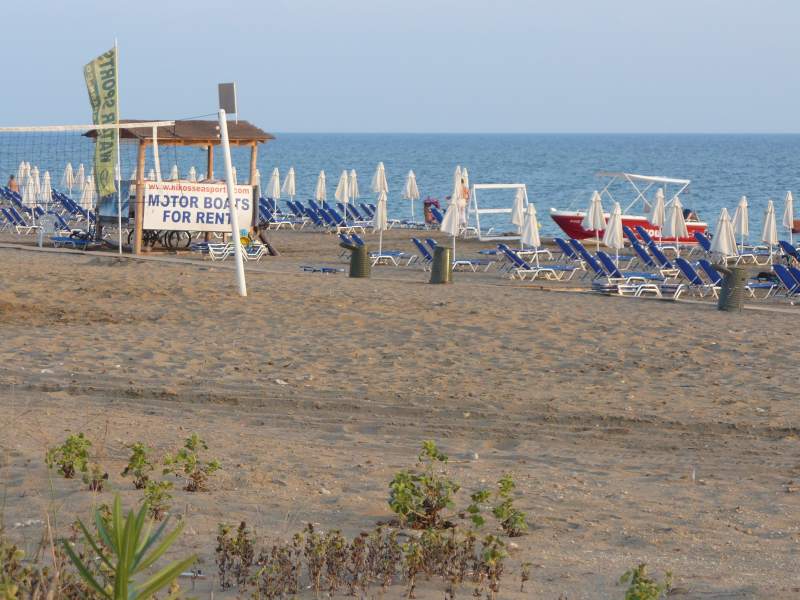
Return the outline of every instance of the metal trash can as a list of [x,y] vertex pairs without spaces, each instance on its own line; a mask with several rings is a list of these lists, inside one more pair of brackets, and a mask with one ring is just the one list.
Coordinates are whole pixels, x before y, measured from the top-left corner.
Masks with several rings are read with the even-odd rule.
[[718,301],[718,309],[725,311],[741,311],[743,306],[745,291],[746,269],[736,266],[730,266],[714,265],[714,268],[723,275]]
[[434,249],[434,253],[431,271],[430,283],[435,284],[452,283],[452,271],[451,248],[439,245]]
[[365,245],[349,244],[341,242],[339,246],[346,249],[351,252],[350,259],[350,263],[349,276],[355,278],[369,278],[371,273],[371,266],[367,246]]

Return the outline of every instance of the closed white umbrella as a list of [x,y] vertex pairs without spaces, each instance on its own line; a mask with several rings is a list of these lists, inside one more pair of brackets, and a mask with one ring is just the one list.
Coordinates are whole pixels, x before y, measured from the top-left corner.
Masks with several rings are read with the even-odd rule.
[[525,212],[523,225],[521,231],[521,243],[523,247],[526,245],[534,248],[535,254],[535,259],[537,266],[539,265],[538,250],[541,244],[538,222],[534,205],[529,203]]
[[353,200],[357,200],[360,196],[359,189],[357,174],[356,169],[351,169],[349,176],[349,182],[350,196]]
[[33,179],[30,174],[27,174],[21,195],[23,205],[28,207],[31,211],[32,217],[35,223],[36,194]]
[[453,255],[452,259],[455,260],[456,238],[460,230],[460,215],[459,200],[457,196],[453,194],[440,226],[440,231],[452,236],[453,251]]
[[260,171],[257,167],[253,173],[251,185],[256,186],[260,186],[261,184],[261,176]]
[[21,161],[19,165],[17,170],[16,177],[17,183],[20,188],[26,184],[26,175],[27,175],[25,162]]
[[341,174],[334,194],[337,201],[342,203],[344,215],[343,216],[346,225],[347,217],[347,207],[349,199],[349,178],[347,170],[343,170]]
[[296,182],[295,171],[293,167],[290,167],[286,177],[284,180],[282,188],[282,192],[286,194],[289,198],[293,200],[296,193]]
[[386,191],[382,191],[378,193],[376,205],[376,209],[373,221],[373,231],[379,231],[379,249],[378,254],[382,255],[382,239],[383,231],[388,228],[388,218],[387,195]]
[[324,169],[319,174],[315,190],[315,200],[320,204],[325,201],[327,197],[326,190],[326,179]]
[[453,191],[451,195],[451,200],[455,200],[457,203],[457,211],[459,218],[459,227],[463,224],[466,213],[466,198],[464,194],[464,185],[463,172],[461,167],[457,166],[454,172],[453,181]]
[[469,175],[468,171],[466,167],[463,167],[461,172],[464,185],[467,188],[469,188]]
[[782,219],[782,225],[788,229],[790,245],[793,243],[793,236],[792,238],[794,223],[793,196],[791,191],[787,191],[784,203],[784,209]]
[[412,169],[408,171],[402,197],[410,201],[411,215],[411,221],[414,222],[414,200],[419,200],[420,196],[416,180],[416,176]]
[[747,198],[743,195],[740,200],[734,213],[732,223],[735,234],[740,236],[740,242],[741,246],[744,246],[745,238],[749,236],[749,215]]
[[711,246],[711,252],[720,255],[723,259],[737,254],[737,247],[735,235],[733,228],[727,209],[723,207],[718,220],[715,234]]
[[605,227],[605,218],[600,195],[597,191],[593,191],[591,200],[581,224],[584,229],[588,231],[594,231],[596,239],[596,249],[599,249],[600,233]]
[[618,202],[614,202],[613,208],[608,221],[605,225],[604,233],[602,242],[608,247],[616,250],[616,262],[619,263],[619,250],[624,247],[624,242],[621,213],[621,208]]
[[778,238],[776,216],[774,206],[772,200],[769,200],[765,214],[761,240],[769,246],[770,254],[769,258],[771,264],[772,261],[772,247],[778,244]]
[[85,186],[86,178],[84,164],[80,163],[76,172],[74,180],[74,184],[78,190],[82,193]]
[[190,182],[197,182],[197,171],[195,167],[191,166],[188,172],[188,178]]
[[679,256],[680,248],[679,240],[682,238],[687,238],[689,235],[683,212],[683,208],[680,199],[676,196],[671,204],[663,232],[663,236],[669,238],[675,238],[676,250]]
[[177,164],[173,164],[172,169],[171,167],[170,175],[169,179],[172,181],[176,181],[179,180],[179,172]]
[[47,209],[52,199],[52,188],[51,179],[49,171],[45,171],[43,176],[41,188],[40,198],[40,202],[45,205],[45,209]]
[[155,181],[156,177],[155,170],[151,168],[149,172],[148,173],[147,179],[151,181]]
[[91,176],[86,178],[84,184],[79,202],[80,206],[87,211],[87,228],[89,223],[88,218],[88,211],[93,210],[95,194],[93,181]]
[[659,229],[659,238],[664,237],[663,230],[666,215],[664,193],[663,188],[658,188],[656,193],[649,220],[651,224]]
[[388,194],[388,185],[386,177],[384,163],[379,161],[371,183],[371,191],[376,193],[385,192]]
[[524,224],[525,218],[524,193],[522,189],[518,189],[516,193],[512,207],[511,218],[511,223],[516,226],[518,232],[520,232]]
[[268,183],[265,192],[266,197],[277,201],[281,196],[281,191],[279,170],[276,166],[272,172]]
[[66,166],[63,174],[61,180],[61,185],[62,189],[67,189],[71,196],[73,188],[75,184],[75,176],[72,165],[69,161]]

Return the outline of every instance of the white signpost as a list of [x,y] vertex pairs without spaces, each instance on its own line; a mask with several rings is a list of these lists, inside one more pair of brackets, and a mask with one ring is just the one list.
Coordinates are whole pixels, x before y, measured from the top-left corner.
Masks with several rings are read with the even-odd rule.
[[[231,233],[231,224],[228,199],[228,190],[225,183],[204,183],[147,181],[144,187],[144,210],[143,229],[218,232]],[[234,190],[239,227],[249,228],[253,213],[252,185],[235,185]]]

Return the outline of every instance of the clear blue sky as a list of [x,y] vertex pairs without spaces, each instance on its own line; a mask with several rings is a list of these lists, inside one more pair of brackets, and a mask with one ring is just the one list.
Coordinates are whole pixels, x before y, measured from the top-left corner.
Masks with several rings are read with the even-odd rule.
[[794,0],[547,0],[229,0],[96,1],[31,0],[3,3],[2,61],[6,85],[0,99],[2,125],[82,123],[90,118],[81,67],[120,39],[122,116],[134,118],[177,118],[215,111],[217,81],[237,80],[242,117],[275,132],[800,132],[800,81],[798,77],[800,5]]

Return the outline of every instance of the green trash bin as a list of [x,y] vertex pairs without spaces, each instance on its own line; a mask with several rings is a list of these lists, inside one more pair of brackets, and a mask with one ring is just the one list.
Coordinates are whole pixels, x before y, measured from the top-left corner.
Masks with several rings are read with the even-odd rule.
[[371,273],[371,264],[369,258],[368,250],[366,245],[360,245],[341,242],[340,246],[350,251],[350,263],[349,276],[355,278],[369,278]]
[[718,301],[718,309],[724,311],[741,311],[743,306],[745,291],[745,282],[747,273],[744,268],[737,266],[730,266],[714,265],[714,268],[723,275]]
[[431,271],[430,283],[435,284],[452,283],[452,271],[451,248],[439,245],[435,247]]

